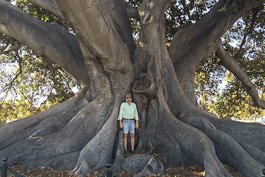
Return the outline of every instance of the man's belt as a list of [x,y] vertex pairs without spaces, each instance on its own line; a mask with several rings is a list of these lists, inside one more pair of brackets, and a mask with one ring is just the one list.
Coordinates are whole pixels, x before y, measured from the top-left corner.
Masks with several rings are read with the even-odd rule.
[[130,120],[136,120],[134,119],[129,119],[123,118],[121,119]]

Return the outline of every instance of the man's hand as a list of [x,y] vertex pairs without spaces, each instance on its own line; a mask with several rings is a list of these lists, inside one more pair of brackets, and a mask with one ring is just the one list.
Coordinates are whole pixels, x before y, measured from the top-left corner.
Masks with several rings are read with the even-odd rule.
[[138,123],[138,122],[137,120],[135,127],[137,130],[139,126]]
[[123,124],[122,123],[118,124],[120,125],[120,129],[123,129]]

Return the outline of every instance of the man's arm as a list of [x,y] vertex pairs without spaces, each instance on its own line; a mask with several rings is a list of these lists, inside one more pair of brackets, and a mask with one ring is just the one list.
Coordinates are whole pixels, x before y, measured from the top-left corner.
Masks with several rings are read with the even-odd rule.
[[119,125],[122,130],[123,127],[122,120],[123,110],[122,105],[121,103],[118,117],[119,123]]
[[135,117],[136,123],[135,128],[138,129],[139,128],[138,119],[139,121],[138,114],[137,107],[135,103]]
[[123,127],[122,120],[123,119],[119,120],[119,125],[122,130]]

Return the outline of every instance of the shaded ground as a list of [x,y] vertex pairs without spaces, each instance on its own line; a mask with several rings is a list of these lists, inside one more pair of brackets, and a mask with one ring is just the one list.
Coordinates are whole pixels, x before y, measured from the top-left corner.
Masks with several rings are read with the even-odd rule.
[[[191,167],[185,168],[181,167],[173,168],[169,168],[165,169],[165,174],[163,175],[152,175],[151,177],[159,176],[168,177],[200,177],[204,176],[204,168],[200,166],[193,166],[195,167]],[[21,174],[25,176],[26,177],[75,177],[75,175],[74,174],[70,174],[70,171],[53,170],[52,168],[48,167],[44,167],[40,169],[38,169],[28,170]],[[102,176],[102,175],[105,170],[105,169],[101,170],[97,170],[92,172],[92,174],[86,176],[89,177],[95,177]],[[130,173],[122,171],[123,172],[117,173],[118,177],[132,177],[136,174],[134,173]],[[226,165],[225,166],[227,170],[235,177],[245,177],[243,176],[238,174],[230,167]],[[12,168],[19,172],[20,166],[16,166]],[[16,177],[13,175],[9,174],[8,177]]]

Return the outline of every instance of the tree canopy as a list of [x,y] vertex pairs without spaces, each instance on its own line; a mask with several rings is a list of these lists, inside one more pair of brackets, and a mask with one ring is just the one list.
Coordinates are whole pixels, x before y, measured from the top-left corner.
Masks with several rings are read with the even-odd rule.
[[[60,67],[56,66],[52,63],[37,56],[28,48],[24,46],[14,39],[2,34],[1,37],[1,63],[2,67],[1,78],[2,82],[1,91],[1,120],[23,118],[45,110],[58,103],[70,98],[73,94],[74,81],[69,78]],[[236,80],[232,73],[222,66],[218,57],[212,55],[212,59],[201,64],[196,72],[195,83],[195,89],[198,103],[202,109],[215,113],[221,118],[229,116],[239,119],[255,116],[261,116],[262,110],[263,109],[253,106],[251,97],[249,97],[240,81]],[[238,19],[236,23],[230,28],[222,38],[222,41],[227,51],[234,56],[247,73],[251,81],[258,91],[260,97],[264,98],[264,51],[264,7],[260,6]],[[189,24],[196,23],[217,1],[173,1],[166,13],[166,34],[169,47],[174,34],[185,24]],[[72,31],[70,27],[59,17],[27,1],[10,1],[25,12],[38,19],[48,23],[56,22],[61,25],[67,30]],[[132,20],[136,41],[140,27],[136,24],[136,20]],[[236,10],[235,7],[231,8],[224,7],[219,11],[228,11],[232,13]],[[138,7],[142,1],[128,1],[134,6]],[[220,85],[226,83],[225,88],[220,89]],[[6,65],[12,65],[17,67],[6,67]],[[5,98],[12,93],[12,97]]]
[[[66,100],[74,95],[72,89],[75,85],[74,81],[69,77],[61,67],[52,62],[48,61],[37,55],[28,47],[20,43],[15,39],[4,34],[1,34],[1,82],[2,80],[1,87],[1,120],[14,120],[24,118],[45,110],[56,104]],[[55,15],[40,8],[27,1],[10,1],[23,11],[40,20],[48,23],[55,22],[63,26],[67,29],[69,28],[61,19],[55,16]]]

